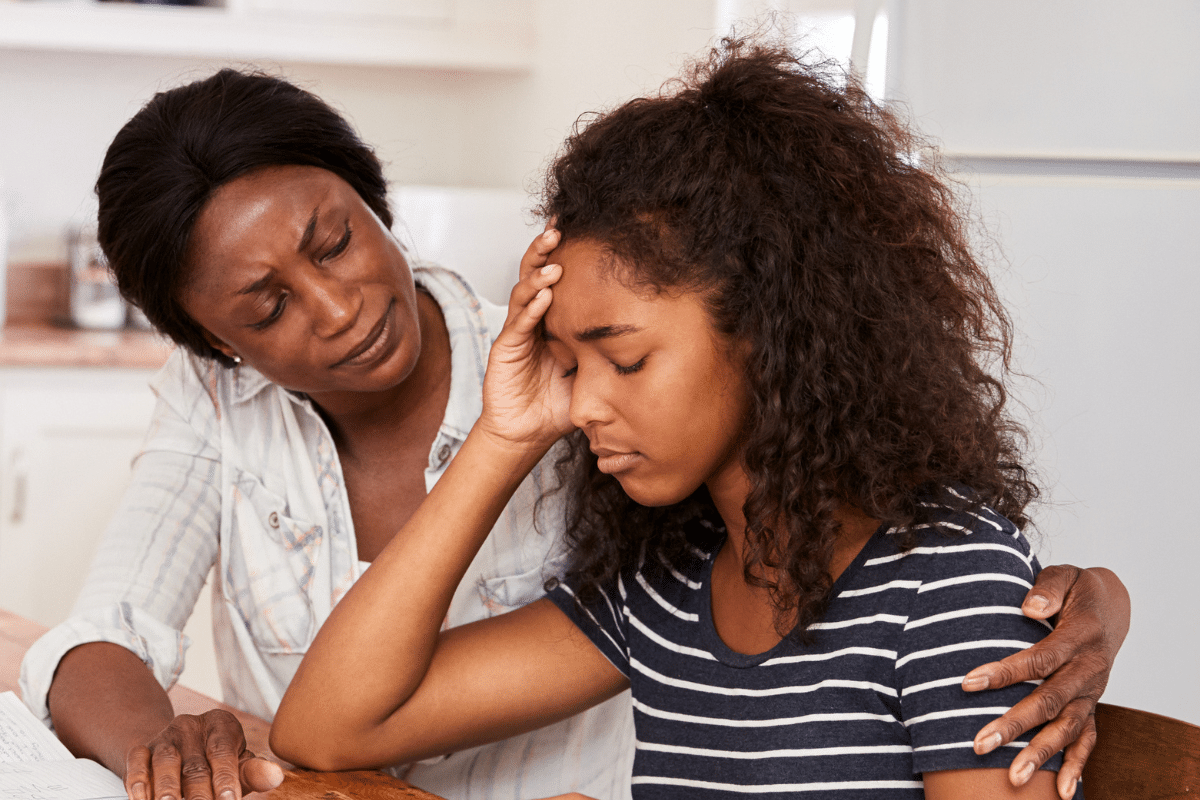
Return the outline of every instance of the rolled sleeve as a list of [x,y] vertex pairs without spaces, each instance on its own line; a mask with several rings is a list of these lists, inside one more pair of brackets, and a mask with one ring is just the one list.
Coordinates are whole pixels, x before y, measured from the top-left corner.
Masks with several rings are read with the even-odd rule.
[[49,727],[48,695],[57,665],[69,650],[86,643],[107,642],[126,647],[141,659],[165,688],[172,686],[183,668],[187,638],[182,633],[129,603],[118,603],[74,615],[42,636],[25,655],[21,665],[20,688],[25,704]]
[[[102,537],[80,595],[69,618],[46,633],[28,651],[21,665],[20,687],[26,704],[48,724],[47,697],[58,663],[69,650],[89,642],[110,642],[127,648],[144,662],[164,688],[171,687],[182,671],[188,639],[181,633],[217,555],[221,499],[219,486],[220,460],[210,441],[217,424],[215,406],[203,391],[189,395],[177,390],[185,383],[162,374],[154,381],[159,400],[141,453],[134,460],[131,482]],[[189,367],[176,356],[163,372]]]

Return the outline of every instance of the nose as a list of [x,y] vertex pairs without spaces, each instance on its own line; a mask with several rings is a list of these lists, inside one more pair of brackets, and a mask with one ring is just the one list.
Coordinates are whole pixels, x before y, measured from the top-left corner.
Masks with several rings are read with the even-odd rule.
[[608,393],[611,388],[607,379],[593,370],[589,370],[579,365],[573,382],[569,412],[570,421],[575,427],[586,430],[591,427],[611,422],[613,418],[613,409],[608,399]]
[[313,322],[313,328],[316,335],[322,338],[331,338],[353,327],[362,308],[363,299],[361,291],[358,287],[320,269],[315,269],[310,272],[308,284],[308,296]]

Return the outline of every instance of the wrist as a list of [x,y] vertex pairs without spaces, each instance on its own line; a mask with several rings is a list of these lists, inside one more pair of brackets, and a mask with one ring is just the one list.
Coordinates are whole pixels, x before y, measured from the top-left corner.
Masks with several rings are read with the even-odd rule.
[[471,445],[472,454],[480,460],[508,474],[518,474],[523,477],[535,466],[561,436],[531,438],[531,439],[513,439],[498,433],[489,428],[483,420],[477,420],[464,444],[464,449]]

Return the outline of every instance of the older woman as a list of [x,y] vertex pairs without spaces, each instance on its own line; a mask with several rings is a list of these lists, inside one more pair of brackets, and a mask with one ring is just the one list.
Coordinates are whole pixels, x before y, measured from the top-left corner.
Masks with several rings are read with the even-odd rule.
[[[452,271],[411,265],[393,236],[380,163],[340,116],[313,95],[273,77],[224,70],[207,79],[159,94],[124,127],[110,147],[98,182],[100,238],[123,293],[180,347],[153,383],[159,403],[128,493],[107,534],[73,616],[33,646],[23,666],[23,694],[75,753],[97,759],[124,777],[131,797],[211,798],[271,787],[279,772],[247,752],[239,726],[227,713],[176,718],[165,692],[181,671],[186,644],[181,631],[206,576],[214,566],[214,631],[225,701],[270,720],[303,654],[332,608],[413,513],[457,451],[480,412],[483,369],[505,316]],[[632,738],[628,700],[622,695],[584,714],[537,732],[413,765],[406,774],[415,784],[454,798],[528,798],[575,790],[598,798],[627,796]],[[562,564],[552,507],[534,505],[544,486],[536,469],[510,502],[455,591],[444,624],[454,626],[495,615],[535,599]],[[1107,631],[1087,615],[1063,616],[1059,636],[1046,639],[1039,663],[1072,661],[1055,696],[1089,696],[1044,732],[1046,755],[1077,737],[1127,627],[1127,598],[1111,574],[1063,570],[1034,587],[1054,614],[1074,582],[1066,607],[1109,605]],[[1007,738],[1059,712],[1025,705],[994,726]],[[1027,678],[1029,658],[989,669],[993,684]]]

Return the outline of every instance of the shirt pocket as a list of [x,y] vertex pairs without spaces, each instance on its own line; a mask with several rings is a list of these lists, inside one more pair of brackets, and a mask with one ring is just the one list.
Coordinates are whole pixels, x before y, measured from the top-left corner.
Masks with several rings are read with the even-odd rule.
[[259,651],[266,654],[304,653],[315,634],[315,618],[309,593],[315,576],[318,550],[324,538],[321,526],[289,516],[287,501],[265,488],[255,475],[239,471],[231,488],[231,519],[229,541],[223,549],[224,591],[226,600],[232,605]]
[[547,558],[535,567],[519,574],[480,578],[478,584],[480,597],[488,616],[495,616],[521,607],[541,598],[545,595],[545,584],[548,579],[563,576],[569,564],[569,554],[561,553]]

